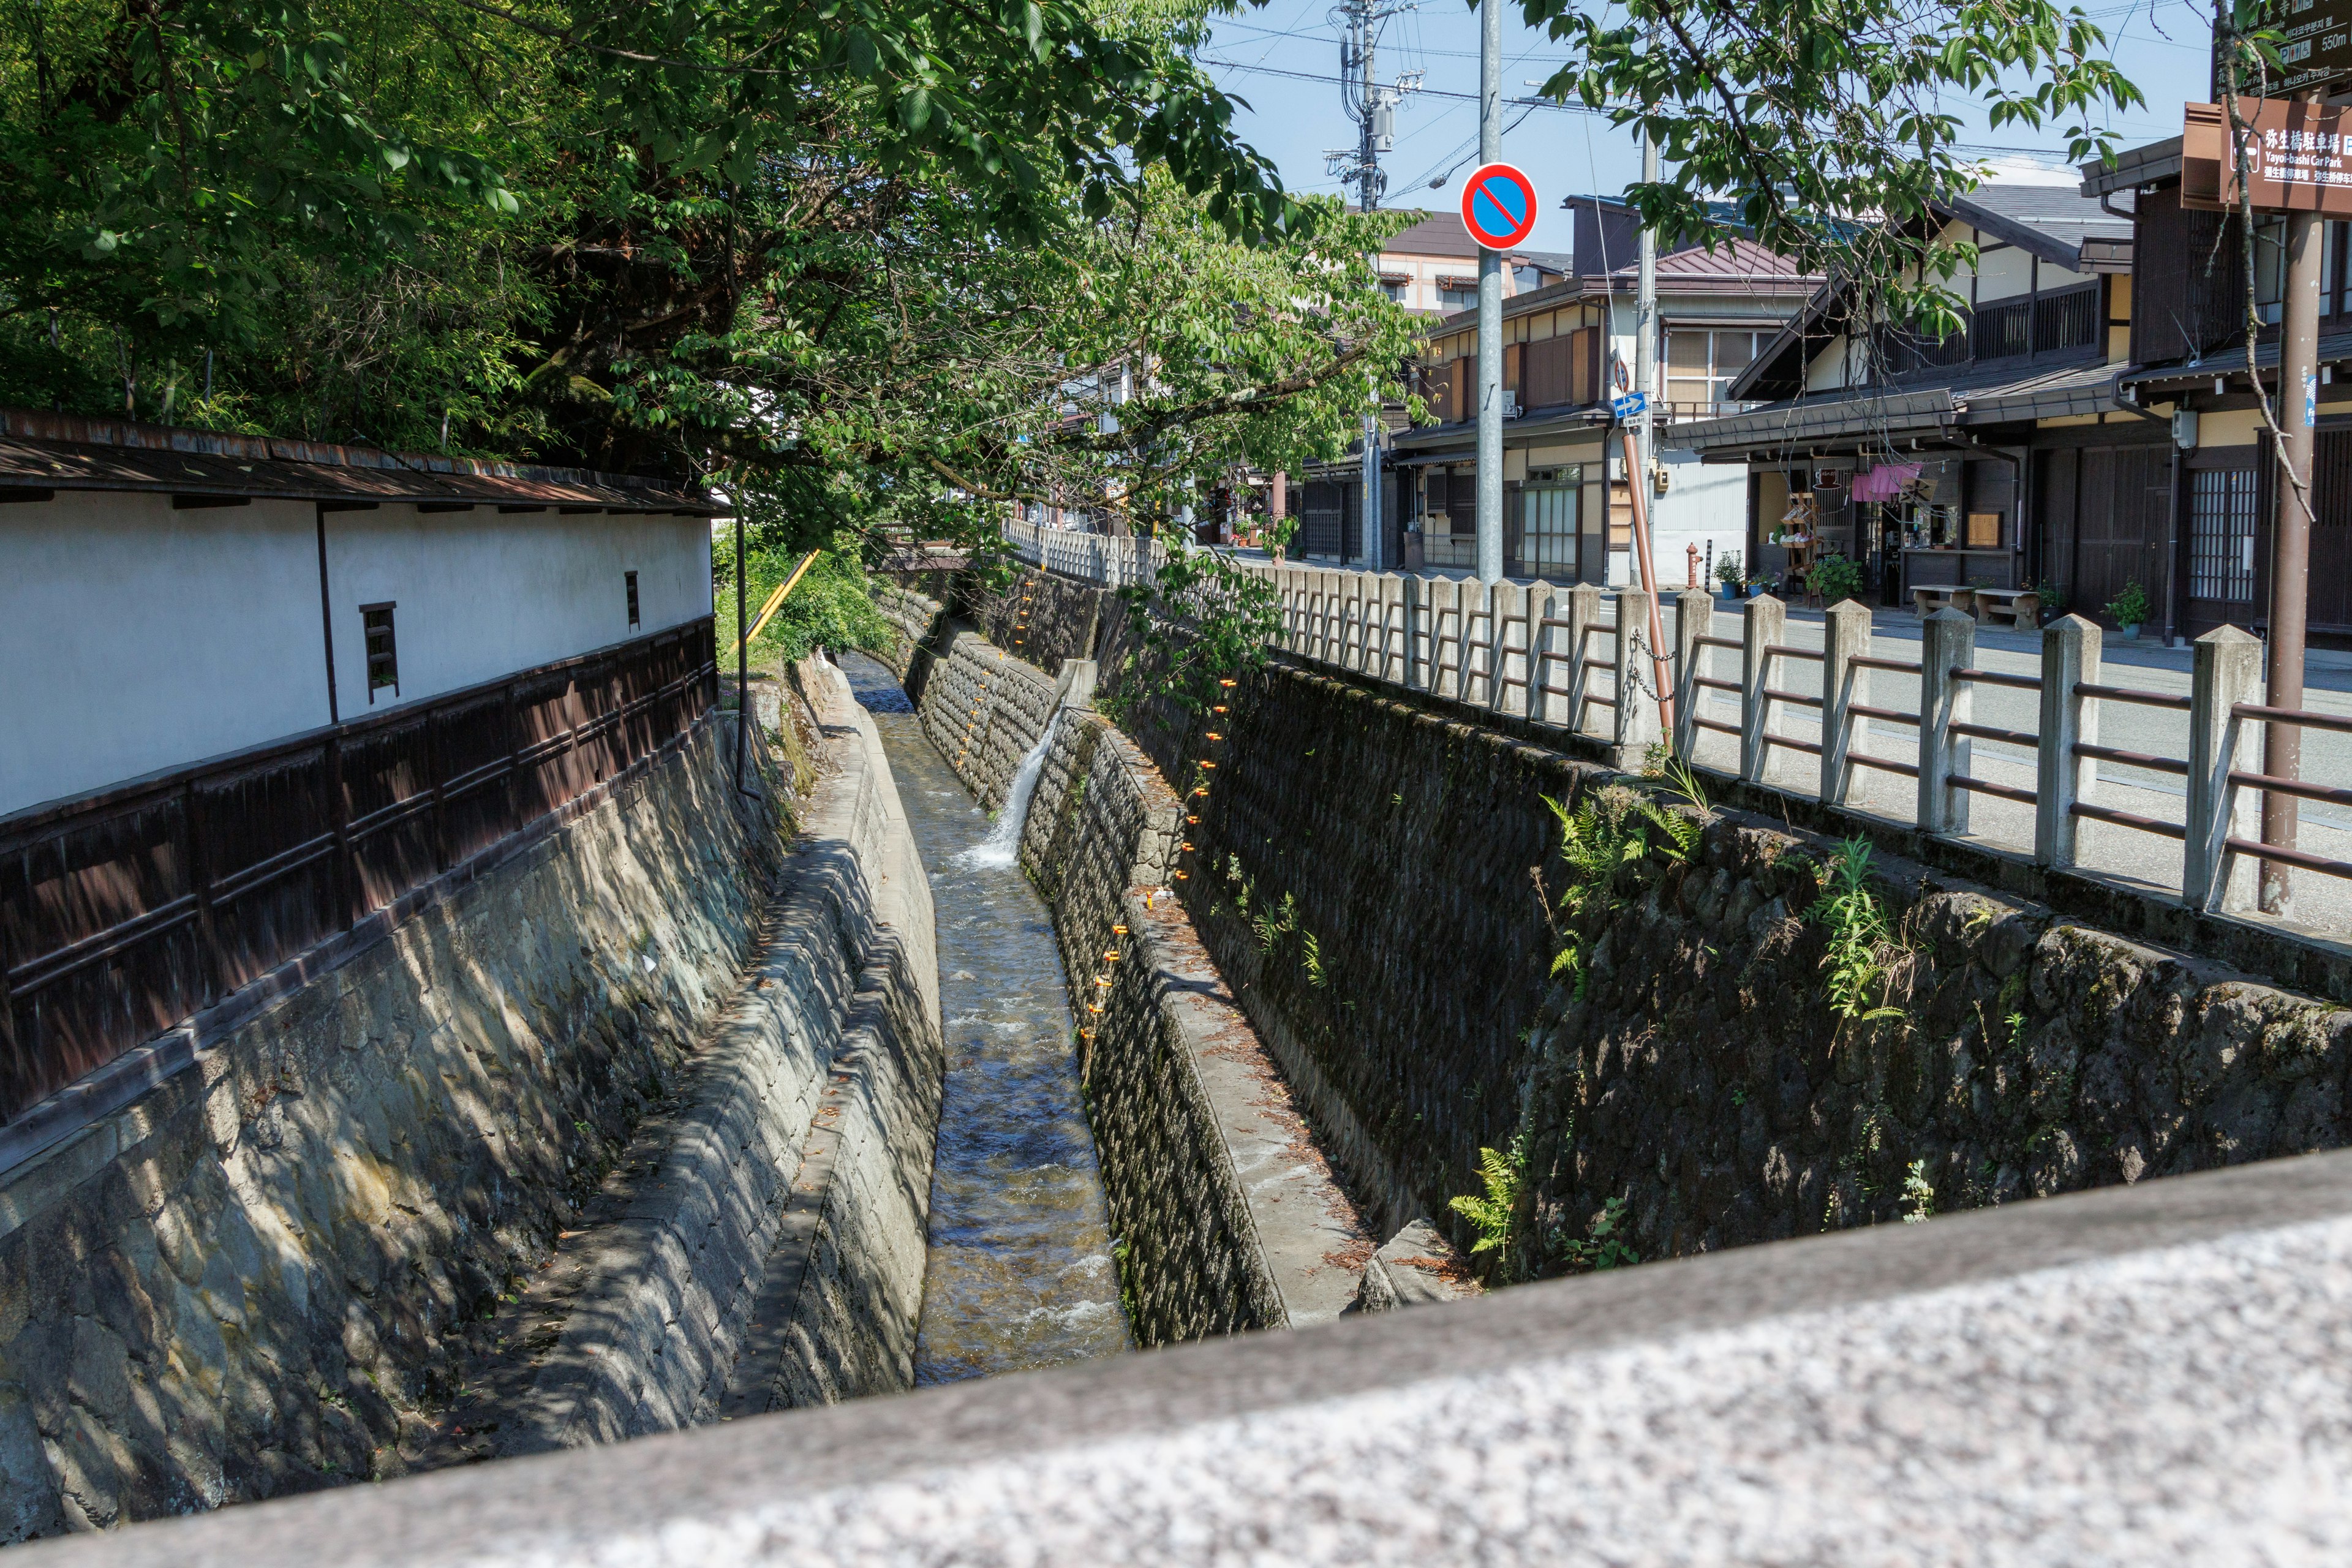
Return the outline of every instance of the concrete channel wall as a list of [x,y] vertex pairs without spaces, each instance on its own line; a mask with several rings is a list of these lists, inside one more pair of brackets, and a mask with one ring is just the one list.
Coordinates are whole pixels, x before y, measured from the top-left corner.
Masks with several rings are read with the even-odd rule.
[[[193,1067],[0,1179],[0,1542],[394,1476],[418,1465],[669,1429],[725,1412],[908,1384],[940,1059],[928,890],[870,726],[832,670],[835,689],[815,691],[827,762],[793,855],[779,837],[778,782],[754,768],[757,798],[734,794],[730,724],[719,716],[595,807],[198,1050]],[[453,1447],[446,1417],[463,1386],[496,1447]]]
[[1185,827],[1181,800],[1132,742],[1086,705],[1094,667],[1067,658],[1057,679],[944,617],[936,601],[886,590],[883,607],[903,633],[893,661],[917,699],[926,731],[982,803],[998,808],[1021,762],[1050,722],[1055,728],[1025,825],[1021,858],[1051,910],[1081,1026],[1077,1048],[1134,1330],[1147,1346],[1257,1328],[1304,1326],[1334,1319],[1352,1306],[1373,1245],[1329,1171],[1274,1066],[1202,945],[1172,889],[1171,863]]

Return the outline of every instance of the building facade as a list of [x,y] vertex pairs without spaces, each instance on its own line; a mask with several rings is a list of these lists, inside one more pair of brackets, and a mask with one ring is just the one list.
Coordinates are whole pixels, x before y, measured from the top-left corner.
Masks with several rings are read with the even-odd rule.
[[[1567,277],[1507,299],[1504,314],[1505,471],[1505,573],[1514,576],[1615,584],[1633,581],[1632,499],[1612,399],[1636,363],[1639,222],[1622,200],[1573,197],[1575,249]],[[1707,572],[1721,551],[1738,548],[1746,533],[1746,497],[1738,479],[1703,466],[1680,432],[1723,411],[1756,353],[1813,293],[1817,281],[1753,242],[1739,237],[1713,251],[1692,246],[1658,258],[1656,466],[1646,480],[1660,582],[1674,586]],[[1477,321],[1475,308],[1435,321],[1417,375],[1434,421],[1393,437],[1394,504],[1383,510],[1396,534],[1390,561],[1418,559],[1435,570],[1475,567]]]
[[1960,585],[2042,590],[2044,603],[2096,607],[2137,580],[2153,595],[2159,563],[2137,546],[2151,491],[2168,478],[2168,427],[2114,400],[2114,382],[2129,359],[2133,310],[2133,219],[2068,184],[1994,182],[1936,211],[1926,222],[1944,242],[1974,247],[1974,259],[1943,285],[1964,301],[1960,330],[1937,339],[1890,327],[1843,282],[1826,283],[1731,385],[1731,395],[1752,405],[1683,431],[1705,462],[1739,473],[1748,487],[1746,560],[1751,574],[1790,594],[1822,557],[1845,556],[1861,570],[1866,594],[1889,605],[1913,603],[1913,590]]

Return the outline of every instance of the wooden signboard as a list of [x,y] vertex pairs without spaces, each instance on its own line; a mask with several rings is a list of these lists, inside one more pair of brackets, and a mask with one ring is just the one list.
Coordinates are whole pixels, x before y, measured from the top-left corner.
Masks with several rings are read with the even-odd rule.
[[[2280,53],[2286,75],[2260,83],[2259,89],[2284,100],[2314,89],[2329,89],[2352,80],[2352,0],[2267,0],[2257,25],[2278,27],[2285,36]],[[2213,63],[2212,89],[2217,100],[2222,95],[2222,76],[2218,43]],[[2257,84],[2242,73],[2240,86],[2242,94],[2258,90]]]
[[[2315,104],[2275,99],[2241,99],[2240,112],[2247,126],[2246,176],[2252,208],[2257,213],[2311,212],[2352,217],[2352,107]],[[2185,106],[2180,202],[2185,208],[2234,211],[2239,204],[2237,160],[2231,155],[2227,112],[2221,105],[2190,103]]]

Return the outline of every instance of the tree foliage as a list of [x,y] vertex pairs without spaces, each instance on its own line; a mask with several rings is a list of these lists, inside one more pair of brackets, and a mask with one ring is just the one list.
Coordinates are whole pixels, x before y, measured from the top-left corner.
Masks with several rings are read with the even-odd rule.
[[1629,188],[1628,197],[1646,219],[1672,237],[1720,243],[1737,228],[1812,270],[1851,280],[1879,311],[1937,335],[1959,325],[1960,300],[1943,286],[1971,257],[1968,247],[1938,240],[1933,208],[1977,185],[1985,166],[1961,148],[1963,103],[1983,107],[1990,126],[2061,131],[2073,161],[2113,155],[2116,141],[2103,117],[2145,101],[2113,63],[2105,33],[2082,8],[2040,0],[1634,0],[1604,11],[1586,11],[1569,0],[1521,0],[1527,21],[1570,46],[1579,58],[1544,84],[1546,94],[1609,109],[1619,124],[1645,124],[1671,173]]

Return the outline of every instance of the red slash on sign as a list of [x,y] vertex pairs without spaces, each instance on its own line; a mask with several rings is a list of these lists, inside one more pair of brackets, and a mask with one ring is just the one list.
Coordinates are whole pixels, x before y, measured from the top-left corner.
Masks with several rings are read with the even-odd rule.
[[1500,250],[1517,247],[1531,232],[1537,221],[1537,197],[1531,180],[1517,167],[1498,162],[1483,165],[1472,174],[1464,190],[1461,216],[1471,236],[1485,247]]

